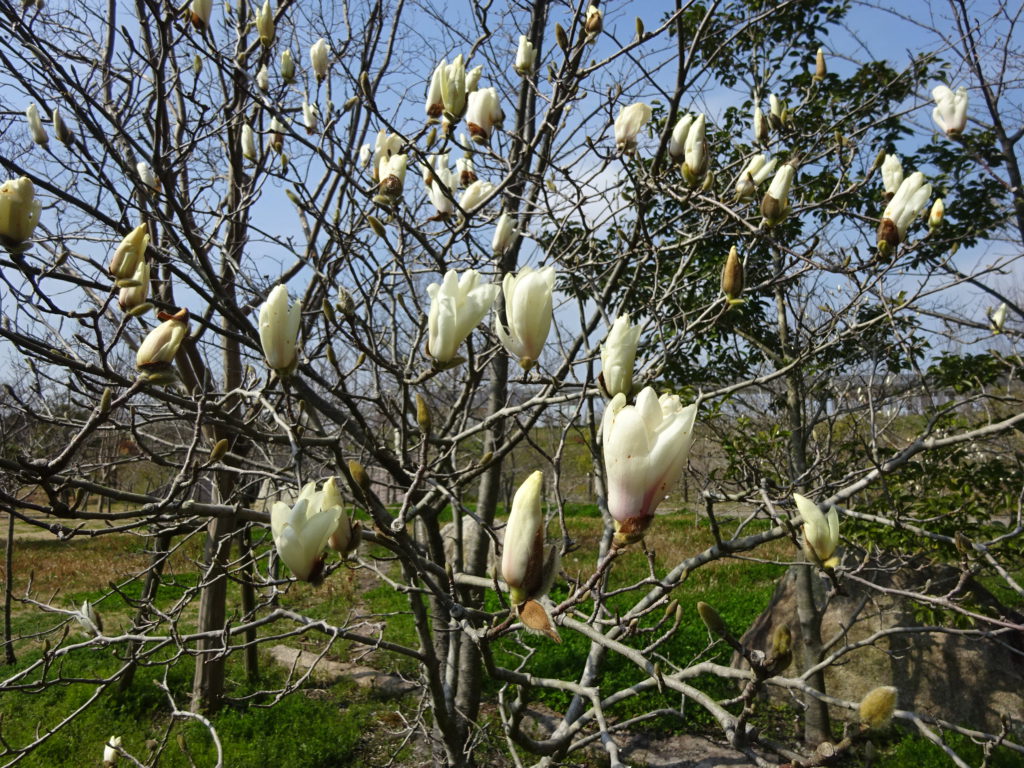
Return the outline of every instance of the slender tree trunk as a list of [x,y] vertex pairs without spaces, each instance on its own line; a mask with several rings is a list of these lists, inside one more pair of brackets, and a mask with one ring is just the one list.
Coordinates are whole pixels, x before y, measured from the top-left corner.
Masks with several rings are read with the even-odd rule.
[[[814,589],[817,576],[808,565],[796,565],[797,617],[800,625],[802,644],[801,657],[798,661],[802,671],[815,666],[822,657],[822,645],[820,632],[821,612],[815,600]],[[804,417],[804,388],[801,373],[797,369],[786,376],[786,410],[790,435],[788,446],[790,478],[797,488],[804,482],[807,469],[807,427]],[[804,742],[814,745],[830,739],[830,722],[827,704],[808,692],[804,697],[805,712],[804,729]],[[776,301],[779,347],[783,362],[787,362],[797,355],[790,338],[784,281],[779,280],[775,295]],[[825,693],[824,676],[820,671],[808,680],[809,685],[820,692]],[[782,276],[784,266],[781,254],[776,254],[772,260],[777,279]]]
[[9,517],[5,555],[4,615],[4,646],[5,664],[12,665],[16,663],[16,658],[13,645],[11,618],[13,583],[13,564],[14,532],[15,516],[11,511]]
[[[137,632],[145,623],[149,615],[152,603],[155,599],[161,576],[166,563],[171,537],[168,532],[161,531],[154,538],[154,549],[150,566],[147,571],[140,600],[140,604],[133,625],[133,632]],[[119,690],[124,691],[131,687],[136,669],[137,664],[134,658],[139,646],[137,642],[129,642],[127,649],[127,655],[130,661],[119,681]]]
[[[199,609],[198,630],[203,633],[222,629],[225,625],[227,582],[226,567],[235,520],[225,517],[218,517],[209,523],[206,543],[204,580],[206,584],[202,590]],[[226,649],[223,637],[217,636],[198,642],[191,708],[195,712],[215,712],[222,703],[225,679]]]

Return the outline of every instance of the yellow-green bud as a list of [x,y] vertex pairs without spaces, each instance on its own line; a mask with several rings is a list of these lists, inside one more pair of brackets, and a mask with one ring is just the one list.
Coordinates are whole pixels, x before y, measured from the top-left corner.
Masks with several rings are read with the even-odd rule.
[[891,720],[895,707],[898,690],[892,686],[882,686],[874,689],[864,696],[859,707],[860,720],[865,725],[873,729],[884,728]]

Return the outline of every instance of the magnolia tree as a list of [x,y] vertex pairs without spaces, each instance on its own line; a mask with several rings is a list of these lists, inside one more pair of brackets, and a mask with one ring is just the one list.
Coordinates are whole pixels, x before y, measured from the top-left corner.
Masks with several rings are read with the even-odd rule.
[[[107,648],[120,662],[109,678],[75,685],[130,686],[137,666],[195,663],[192,695],[164,684],[175,719],[204,718],[230,695],[224,665],[237,652],[255,676],[258,644],[306,634],[386,649],[418,663],[421,704],[409,727],[428,736],[439,765],[470,765],[483,728],[499,729],[516,761],[557,763],[596,743],[616,766],[630,731],[684,702],[705,712],[727,742],[760,765],[822,765],[862,745],[894,716],[966,763],[942,738],[947,730],[1022,753],[1019,711],[987,731],[915,712],[898,688],[867,679],[862,700],[829,695],[823,673],[861,645],[921,631],[1006,640],[1022,630],[1020,615],[965,603],[963,589],[901,591],[943,619],[889,629],[861,643],[821,636],[824,605],[860,577],[870,541],[885,541],[895,570],[924,550],[1020,601],[1021,494],[1018,306],[1006,284],[1024,240],[1017,69],[1009,9],[950,6],[933,29],[916,28],[936,52],[893,63],[868,57],[842,29],[846,4],[732,2],[642,7],[530,2],[438,9],[426,3],[113,3],[29,2],[1,8],[4,115],[0,224],[5,365],[1,507],[9,515],[4,687],[13,696],[68,682],[59,661],[89,649]],[[15,520],[63,539],[134,533],[152,544],[131,623],[108,627],[101,614],[125,605],[125,583],[81,607],[10,586]],[[768,647],[754,647],[708,603],[678,605],[672,591],[696,570],[759,551],[788,540],[799,606]],[[396,643],[358,619],[335,622],[318,613],[318,588],[351,569],[404,594],[417,641]],[[670,563],[657,553],[657,513],[696,503],[716,543]],[[746,663],[735,667],[661,652],[681,623],[701,622]],[[563,571],[560,557],[575,549],[568,500],[597,504],[605,529],[583,572]],[[496,654],[532,630],[531,648],[578,636],[589,648],[578,664],[550,677],[531,669],[534,653]],[[803,738],[783,737],[750,724],[758,693],[787,691],[803,716]],[[154,605],[168,557],[202,537],[196,582],[170,609]],[[61,621],[42,653],[21,665],[11,611],[46,611]],[[55,712],[27,743],[2,742],[8,765],[60,733],[79,711]],[[528,728],[527,707],[544,690],[561,691],[570,703],[542,726]],[[589,493],[577,494],[569,454],[575,435],[585,435]],[[618,563],[644,552],[651,575],[626,586],[614,581]],[[658,690],[663,701],[641,716],[623,716],[618,706]],[[480,719],[485,679],[497,683],[497,723]],[[968,486],[946,509],[935,499],[937,477]],[[629,683],[602,674],[611,658],[635,668]],[[103,759],[142,762],[112,738]],[[710,675],[739,685],[726,697],[702,684]],[[842,734],[828,719],[847,711]]]

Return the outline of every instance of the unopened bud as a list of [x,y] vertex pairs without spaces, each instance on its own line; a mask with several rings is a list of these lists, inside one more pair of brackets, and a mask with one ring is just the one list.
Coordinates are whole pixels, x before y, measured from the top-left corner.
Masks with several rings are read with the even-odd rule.
[[868,727],[876,729],[885,727],[891,720],[895,707],[898,690],[892,686],[883,686],[874,689],[864,696],[859,707],[859,713],[861,722]]
[[739,258],[736,247],[732,245],[721,275],[721,289],[731,304],[737,302],[744,288],[744,271],[742,262]]
[[556,42],[563,52],[567,52],[569,48],[569,42],[567,34],[564,28],[558,23],[555,24],[555,32]]
[[349,460],[348,465],[349,473],[356,487],[362,492],[364,496],[369,497],[371,488],[371,483],[370,479],[361,463],[355,460]]
[[229,440],[225,438],[218,441],[212,448],[209,456],[208,463],[212,464],[218,461],[225,456],[229,448]]
[[416,413],[417,423],[422,434],[426,436],[430,434],[432,430],[432,422],[430,412],[427,404],[425,400],[421,395],[417,393],[416,398]]
[[645,33],[645,28],[644,23],[640,17],[636,17],[635,21],[635,25],[637,37],[638,40],[643,40]]
[[355,309],[355,303],[351,296],[344,288],[340,288],[338,294],[337,308],[346,318],[350,318],[354,315]]
[[379,219],[370,214],[367,214],[366,219],[372,231],[379,237],[384,238],[386,233],[386,231]]
[[703,622],[709,631],[717,635],[721,636],[727,633],[728,629],[715,609],[705,602],[697,602],[697,609]]
[[822,48],[818,47],[816,55],[816,61],[815,72],[813,79],[817,81],[821,81],[825,78],[827,71],[824,53]]
[[336,323],[336,316],[333,308],[328,300],[324,299],[322,302],[322,311],[328,323],[332,325]]
[[344,102],[342,110],[343,113],[347,113],[349,111],[357,104],[359,100],[359,96],[352,96]]
[[112,395],[112,390],[108,387],[103,390],[100,400],[99,407],[99,413],[104,415],[109,411],[111,403]]
[[781,624],[773,631],[771,652],[773,657],[778,657],[791,652],[792,641],[791,632],[787,625]]

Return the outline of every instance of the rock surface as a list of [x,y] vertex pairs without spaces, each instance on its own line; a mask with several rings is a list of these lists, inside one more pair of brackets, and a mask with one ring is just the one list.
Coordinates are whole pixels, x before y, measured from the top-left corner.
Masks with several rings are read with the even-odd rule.
[[370,667],[346,662],[338,662],[325,657],[320,659],[317,654],[283,645],[277,645],[268,649],[273,662],[294,670],[297,675],[303,675],[312,667],[311,678],[319,684],[330,685],[347,678],[353,680],[359,687],[370,689],[376,694],[384,698],[397,698],[418,688],[415,683],[396,676],[380,672]]
[[[840,575],[843,593],[828,597],[820,631],[828,654],[896,627],[908,630],[875,638],[869,645],[849,652],[826,671],[826,687],[828,694],[857,702],[870,690],[880,685],[894,685],[899,689],[898,707],[980,729],[998,732],[1002,717],[1010,721],[1012,730],[1024,735],[1024,637],[1021,632],[1003,631],[996,637],[985,638],[956,632],[973,628],[969,620],[913,600],[896,592],[923,592],[935,597],[954,593],[962,577],[960,570],[947,565],[928,564],[922,557],[901,563],[870,558],[865,562],[863,553],[847,552],[844,567],[875,586],[870,587]],[[770,605],[741,639],[746,646],[768,651],[775,626],[787,623],[793,635],[794,659],[799,659],[802,642],[796,608],[795,575],[792,570],[781,580]],[[1001,616],[1019,625],[1022,616],[1002,605],[973,579],[968,578],[954,596],[965,607],[989,616]],[[849,720],[851,712],[837,709],[833,716]],[[953,632],[931,631],[933,626],[956,627]],[[799,671],[794,664],[785,674],[795,676]]]

